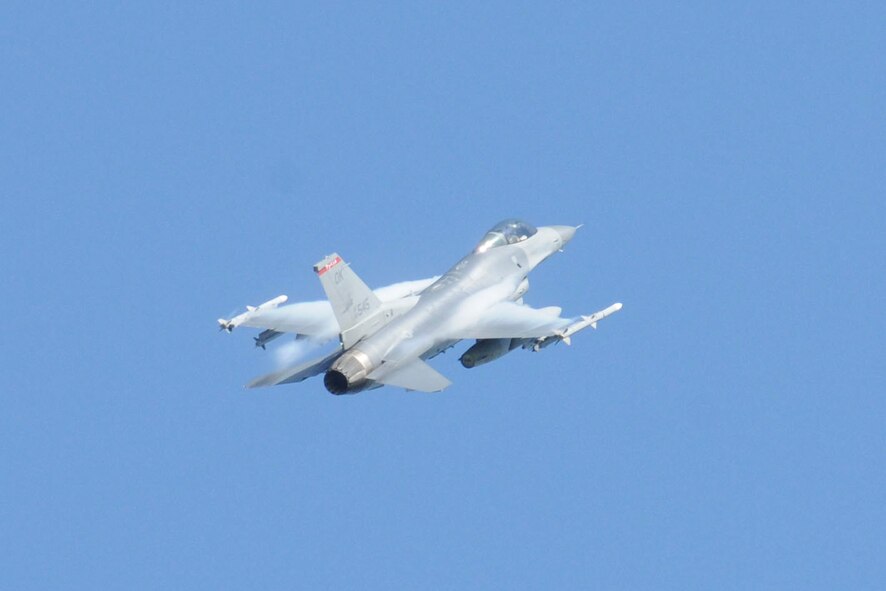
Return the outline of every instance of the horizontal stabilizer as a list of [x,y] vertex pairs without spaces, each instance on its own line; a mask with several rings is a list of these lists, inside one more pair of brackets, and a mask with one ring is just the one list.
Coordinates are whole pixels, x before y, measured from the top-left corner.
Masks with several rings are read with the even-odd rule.
[[246,385],[247,388],[254,388],[299,382],[311,377],[315,376],[326,371],[342,353],[340,349],[323,358],[313,360],[302,364],[276,372],[259,377],[255,379]]
[[451,383],[448,379],[434,369],[424,361],[416,358],[404,364],[389,367],[393,364],[384,364],[369,375],[369,379],[381,384],[402,388],[409,390],[427,392],[438,392],[448,387]]

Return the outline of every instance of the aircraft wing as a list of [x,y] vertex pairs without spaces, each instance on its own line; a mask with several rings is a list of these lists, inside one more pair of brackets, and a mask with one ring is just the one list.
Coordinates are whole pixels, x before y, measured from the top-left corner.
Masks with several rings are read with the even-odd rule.
[[[521,338],[539,340],[554,336],[567,329],[572,320],[560,318],[560,307],[537,309],[511,302],[503,302],[493,306],[484,313],[480,320],[467,326],[455,326],[443,337],[448,340],[477,339]],[[368,379],[379,384],[404,388],[408,390],[427,392],[438,392],[448,387],[452,383],[415,354],[426,349],[427,342],[419,338],[406,338],[386,354],[384,363],[368,375]]]
[[329,340],[335,338],[338,334],[338,326],[328,301],[313,301],[293,304],[271,309],[256,309],[237,325],[288,333],[293,333],[309,336],[318,340]]
[[513,302],[501,302],[488,309],[479,320],[470,325],[453,329],[449,337],[453,339],[501,339],[514,338],[531,339],[532,348],[536,350],[560,341],[569,344],[572,335],[588,327],[596,328],[597,322],[622,309],[622,303],[616,303],[591,315],[574,318],[560,318],[561,309],[557,307],[537,309]]
[[[306,336],[318,341],[326,341],[334,339],[339,335],[340,329],[331,305],[329,301],[313,301],[284,305],[280,305],[287,301],[287,296],[282,295],[258,306],[247,306],[247,311],[230,319],[220,318],[218,322],[220,328],[229,332],[240,326],[262,329],[276,333],[292,333]],[[420,294],[439,277],[432,277],[426,279],[402,282],[378,288],[373,292],[383,302],[392,302]]]
[[475,322],[466,326],[454,327],[452,334],[448,335],[451,339],[489,339],[512,338],[540,338],[555,335],[559,331],[569,326],[573,319],[560,318],[561,308],[557,307],[550,307],[539,309],[509,301],[496,303],[490,308]]

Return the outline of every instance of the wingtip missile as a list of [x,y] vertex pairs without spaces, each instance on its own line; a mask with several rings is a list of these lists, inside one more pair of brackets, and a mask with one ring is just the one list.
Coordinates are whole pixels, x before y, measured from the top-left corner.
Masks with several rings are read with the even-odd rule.
[[230,333],[232,330],[245,322],[257,312],[275,308],[284,303],[288,300],[288,296],[284,295],[280,295],[257,306],[246,306],[247,311],[236,316],[230,319],[219,318],[217,321],[220,327],[220,330],[224,330]]
[[596,329],[597,322],[622,309],[622,303],[614,303],[614,304],[600,311],[594,313],[588,316],[582,316],[581,320],[567,327],[563,332],[562,337],[565,343],[567,338],[589,326]]
[[262,309],[276,308],[278,306],[284,303],[288,300],[288,295],[281,295],[258,306],[257,309],[261,310]]
[[622,309],[622,303],[616,303],[604,309],[587,316],[583,315],[580,320],[557,332],[555,336],[540,339],[523,346],[528,349],[531,345],[532,350],[537,352],[546,347],[557,342],[562,342],[567,345],[571,345],[571,336],[590,326],[595,330],[599,321]]

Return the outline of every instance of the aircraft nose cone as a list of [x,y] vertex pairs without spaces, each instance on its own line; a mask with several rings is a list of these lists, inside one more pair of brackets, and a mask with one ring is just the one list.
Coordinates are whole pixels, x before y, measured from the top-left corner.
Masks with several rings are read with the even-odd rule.
[[571,240],[575,233],[577,229],[576,227],[564,226],[552,226],[550,227],[559,234],[564,245]]

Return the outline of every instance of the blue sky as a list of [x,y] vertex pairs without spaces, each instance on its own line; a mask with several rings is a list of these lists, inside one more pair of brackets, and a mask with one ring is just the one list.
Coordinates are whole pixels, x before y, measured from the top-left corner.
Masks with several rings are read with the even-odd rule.
[[[450,3],[436,6],[267,3],[91,5],[22,2],[0,8],[0,219],[3,387],[0,420],[0,588],[336,588],[875,589],[886,579],[886,422],[883,319],[886,212],[886,77],[882,6],[877,3],[613,4]],[[491,365],[465,371],[456,361],[462,347],[431,362],[455,384],[433,396],[387,389],[341,398],[328,395],[319,381],[252,392],[241,387],[272,364],[245,334],[218,334],[214,319],[285,292],[295,302],[323,297],[310,265],[338,250],[371,286],[438,274],[474,246],[487,228],[506,216],[541,224],[585,224],[566,250],[535,271],[527,301],[578,315],[622,300],[624,310],[574,341],[536,354],[516,352]]]

